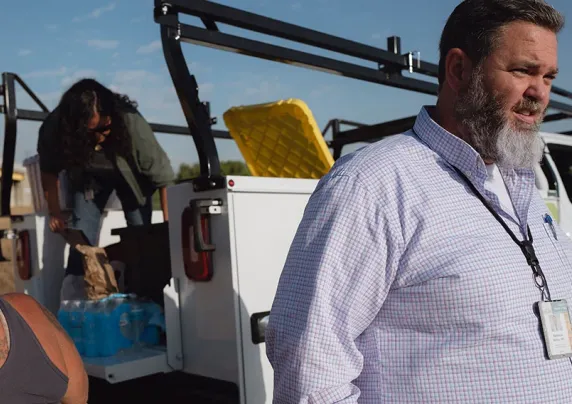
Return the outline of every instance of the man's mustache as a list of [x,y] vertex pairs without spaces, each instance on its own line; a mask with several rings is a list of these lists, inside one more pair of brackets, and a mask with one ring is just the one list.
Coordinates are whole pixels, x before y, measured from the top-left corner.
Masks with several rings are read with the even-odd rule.
[[542,107],[542,104],[534,100],[527,98],[522,99],[516,106],[514,106],[512,110],[517,113],[523,113],[533,115],[539,115],[539,121],[542,121],[546,115],[547,109]]

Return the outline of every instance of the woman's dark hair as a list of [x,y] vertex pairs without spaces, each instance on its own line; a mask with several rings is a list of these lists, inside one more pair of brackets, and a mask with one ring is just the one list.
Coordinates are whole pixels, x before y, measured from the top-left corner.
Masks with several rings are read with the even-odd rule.
[[465,52],[474,64],[478,66],[488,56],[495,50],[500,35],[504,27],[510,23],[519,21],[531,23],[558,33],[564,26],[564,18],[559,12],[542,0],[464,0],[457,6],[449,17],[442,33],[440,44],[439,85],[443,84],[445,77],[445,62],[448,52],[454,48],[460,48]]
[[116,93],[107,88],[94,79],[86,78],[80,80],[71,86],[62,96],[58,106],[59,112],[59,119],[57,127],[57,134],[61,142],[65,168],[82,167],[89,161],[95,149],[97,141],[96,136],[88,131],[88,124],[96,110],[102,118],[111,117],[111,131],[105,142],[105,150],[128,158],[131,148],[131,139],[125,123],[124,116],[125,112],[136,112],[137,105],[135,101],[130,100],[128,96]]

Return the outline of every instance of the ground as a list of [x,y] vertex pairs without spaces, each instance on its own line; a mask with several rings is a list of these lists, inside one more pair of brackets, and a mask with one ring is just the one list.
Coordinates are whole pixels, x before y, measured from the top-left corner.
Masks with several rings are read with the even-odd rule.
[[14,274],[11,259],[11,255],[10,240],[0,240],[2,254],[8,261],[0,261],[0,295],[14,291]]

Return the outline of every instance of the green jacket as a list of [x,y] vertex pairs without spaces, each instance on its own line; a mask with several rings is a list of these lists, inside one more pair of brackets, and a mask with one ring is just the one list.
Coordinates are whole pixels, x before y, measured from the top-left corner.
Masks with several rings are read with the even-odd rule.
[[[152,129],[145,119],[137,111],[125,113],[125,124],[131,136],[132,148],[132,165],[126,159],[120,156],[116,157],[117,168],[121,172],[139,204],[143,205],[147,197],[151,195],[159,188],[165,187],[174,183],[175,175],[168,156],[157,141]],[[40,163],[40,171],[58,175],[64,168],[61,149],[56,134],[58,118],[58,109],[56,108],[45,119],[39,130],[37,147]]]

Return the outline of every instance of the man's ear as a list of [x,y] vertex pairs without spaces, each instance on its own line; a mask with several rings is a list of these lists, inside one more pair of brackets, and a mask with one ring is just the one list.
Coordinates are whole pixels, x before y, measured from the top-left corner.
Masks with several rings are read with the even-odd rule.
[[470,80],[472,68],[472,64],[467,54],[459,48],[453,48],[446,54],[445,69],[445,79],[449,86],[454,92],[456,94],[461,90],[467,86]]

